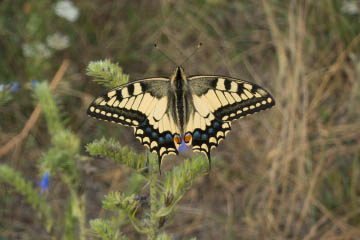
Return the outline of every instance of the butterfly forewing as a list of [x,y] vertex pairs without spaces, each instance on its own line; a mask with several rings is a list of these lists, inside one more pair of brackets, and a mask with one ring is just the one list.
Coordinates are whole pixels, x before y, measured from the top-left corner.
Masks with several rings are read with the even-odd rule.
[[255,84],[242,80],[227,77],[215,76],[194,76],[189,78],[190,85],[194,95],[197,95],[200,100],[199,105],[205,104],[218,120],[229,121],[273,107],[275,103],[273,98],[266,90]]
[[151,152],[155,152],[159,155],[159,164],[161,159],[168,154],[179,154],[173,141],[174,135],[179,135],[179,130],[168,111],[172,109],[169,105],[168,97],[169,79],[165,78],[152,78],[137,81],[122,85],[111,90],[102,96],[96,98],[89,107],[87,112],[89,116],[99,119],[116,123],[127,126],[132,126],[136,137],[142,144],[149,148]]

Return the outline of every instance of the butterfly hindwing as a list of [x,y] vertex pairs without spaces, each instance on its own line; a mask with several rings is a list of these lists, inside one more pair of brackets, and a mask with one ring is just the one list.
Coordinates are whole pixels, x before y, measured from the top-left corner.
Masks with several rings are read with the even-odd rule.
[[194,152],[200,152],[204,153],[207,157],[211,165],[210,151],[218,146],[218,145],[225,137],[229,133],[231,129],[231,122],[226,122],[216,119],[212,113],[210,113],[206,116],[201,115],[194,107],[194,111],[190,118],[186,128],[186,133],[190,133],[192,136],[192,146]]
[[178,129],[171,117],[168,97],[169,79],[165,78],[153,78],[151,79],[146,79],[133,82],[117,87],[109,91],[105,94],[95,99],[88,109],[88,115],[95,118],[116,123],[127,126],[132,126],[136,137],[143,145],[149,148],[151,152],[157,152],[160,164],[162,158],[168,154],[178,154],[173,139],[174,135],[179,133]]

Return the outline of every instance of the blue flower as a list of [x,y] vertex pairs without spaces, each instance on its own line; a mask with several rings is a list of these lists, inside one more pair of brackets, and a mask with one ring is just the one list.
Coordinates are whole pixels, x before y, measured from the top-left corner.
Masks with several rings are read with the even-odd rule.
[[186,146],[185,142],[183,138],[181,144],[179,147],[179,152],[182,152],[186,150],[187,148],[187,144]]
[[40,188],[41,192],[48,192],[50,187],[50,181],[49,183],[50,175],[48,172],[46,172],[39,183]]
[[18,91],[20,87],[20,83],[18,82],[12,82],[14,83],[10,83],[9,86],[9,90],[10,92],[14,92]]
[[35,88],[39,82],[38,83],[38,79],[34,79],[33,81],[32,79],[31,85],[34,89]]

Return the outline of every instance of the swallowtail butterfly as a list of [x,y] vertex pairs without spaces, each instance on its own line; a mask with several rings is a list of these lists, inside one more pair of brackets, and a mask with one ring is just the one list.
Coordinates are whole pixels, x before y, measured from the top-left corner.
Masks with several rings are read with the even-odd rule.
[[276,104],[273,97],[264,89],[253,83],[233,78],[221,76],[193,76],[187,77],[181,67],[177,67],[173,75],[169,78],[151,78],[130,82],[115,88],[96,98],[89,107],[87,112],[89,116],[99,119],[132,127],[136,138],[143,144],[158,155],[159,168],[164,157],[169,154],[178,154],[180,145],[184,142],[188,146],[192,146],[193,152],[201,152],[205,154],[211,167],[210,151],[218,146],[218,145],[231,130],[231,121],[270,108]]

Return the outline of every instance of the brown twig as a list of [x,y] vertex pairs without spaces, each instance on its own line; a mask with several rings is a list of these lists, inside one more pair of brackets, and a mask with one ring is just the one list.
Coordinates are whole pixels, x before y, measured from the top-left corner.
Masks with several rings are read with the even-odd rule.
[[[38,104],[32,113],[21,132],[0,148],[0,157],[4,156],[6,154],[17,145],[22,142],[29,132],[32,129],[39,117],[40,111],[40,105]],[[69,64],[69,60],[65,59],[62,63],[60,67],[54,76],[50,84],[50,89],[53,90],[56,88],[59,82],[62,78]]]

